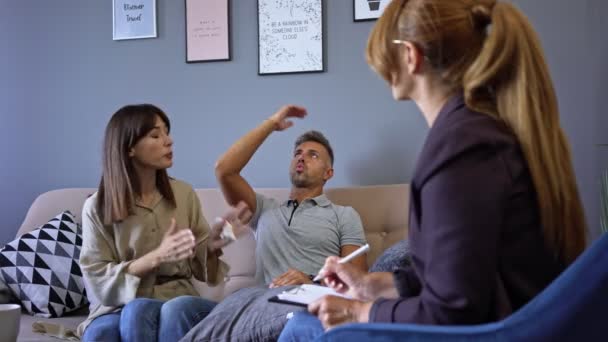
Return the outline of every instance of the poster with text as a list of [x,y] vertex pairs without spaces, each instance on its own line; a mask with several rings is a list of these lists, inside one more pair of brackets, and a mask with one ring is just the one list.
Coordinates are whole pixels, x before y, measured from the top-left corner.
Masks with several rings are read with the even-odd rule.
[[113,0],[113,40],[137,39],[144,38],[153,38],[157,36],[156,21],[156,0]]
[[259,68],[258,73],[262,75],[269,74],[315,72],[324,72],[323,47],[323,11],[322,0],[258,0],[258,36]]
[[186,62],[197,62],[230,60],[230,39],[229,0],[186,0],[186,33],[187,37],[186,46]]

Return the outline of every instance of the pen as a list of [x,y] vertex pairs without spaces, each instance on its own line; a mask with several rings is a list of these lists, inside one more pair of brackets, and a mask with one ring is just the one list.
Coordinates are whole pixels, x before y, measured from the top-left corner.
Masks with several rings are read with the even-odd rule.
[[[343,264],[348,262],[369,250],[369,244],[364,244],[366,245],[362,246],[350,254],[345,257],[340,259],[338,262],[339,264]],[[313,280],[313,282],[315,282],[319,281],[324,278],[319,274],[317,274]]]

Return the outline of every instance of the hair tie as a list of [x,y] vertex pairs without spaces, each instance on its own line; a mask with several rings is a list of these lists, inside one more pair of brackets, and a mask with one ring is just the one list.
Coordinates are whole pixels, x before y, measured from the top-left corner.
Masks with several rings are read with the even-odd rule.
[[480,29],[485,29],[492,21],[492,10],[494,6],[495,1],[489,8],[487,5],[480,5],[482,4],[474,5],[471,9],[471,14],[475,28]]

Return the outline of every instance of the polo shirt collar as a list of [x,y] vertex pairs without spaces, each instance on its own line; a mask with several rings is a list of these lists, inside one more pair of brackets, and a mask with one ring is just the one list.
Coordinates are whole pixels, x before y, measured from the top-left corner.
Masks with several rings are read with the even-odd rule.
[[[326,207],[330,205],[331,203],[324,193],[318,196],[313,198],[308,199],[317,205],[322,207]],[[296,201],[290,199],[285,202],[286,206],[291,206]]]
[[314,201],[318,206],[325,207],[330,205],[331,203],[324,193],[310,200]]

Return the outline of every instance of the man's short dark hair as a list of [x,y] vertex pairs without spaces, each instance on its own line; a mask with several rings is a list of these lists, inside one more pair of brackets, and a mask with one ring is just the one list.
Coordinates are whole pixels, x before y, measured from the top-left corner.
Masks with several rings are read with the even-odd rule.
[[329,155],[330,159],[330,163],[333,167],[334,157],[333,150],[329,142],[325,136],[321,132],[314,130],[306,132],[300,136],[296,139],[294,148],[296,148],[303,143],[311,141],[321,144],[327,151]]

